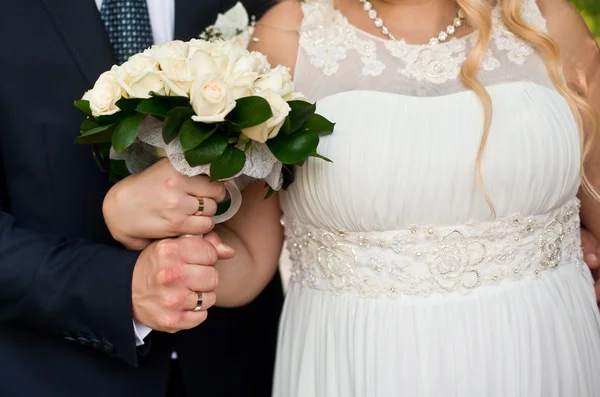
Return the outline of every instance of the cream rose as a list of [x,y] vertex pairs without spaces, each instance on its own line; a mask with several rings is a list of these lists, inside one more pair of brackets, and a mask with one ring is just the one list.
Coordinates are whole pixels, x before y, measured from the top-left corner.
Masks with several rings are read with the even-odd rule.
[[191,63],[187,58],[179,58],[177,59],[163,59],[159,61],[162,70],[161,77],[165,84],[167,94],[171,96],[182,96],[187,97],[195,77]]
[[220,71],[214,61],[213,57],[211,57],[209,53],[203,50],[197,50],[191,55],[190,60],[190,65],[192,69],[193,74],[198,78],[209,75],[220,75]]
[[187,58],[189,54],[189,45],[182,41],[172,41],[159,45],[155,46],[145,51],[144,54],[153,57],[160,62],[161,60],[172,59],[176,59]]
[[236,103],[228,86],[222,78],[216,77],[211,77],[204,80],[196,80],[192,86],[190,100],[192,107],[196,114],[192,118],[194,121],[208,123],[223,122],[225,118],[235,107]]
[[308,99],[302,93],[296,92],[290,92],[290,93],[282,97],[286,101],[303,101],[308,102]]
[[229,76],[233,71],[235,65],[239,59],[249,54],[249,52],[241,47],[236,42],[222,42],[214,46],[210,53],[222,76]]
[[271,89],[267,89],[261,91],[258,95],[266,99],[269,103],[273,116],[268,120],[266,122],[259,125],[242,130],[242,133],[250,139],[254,141],[263,143],[270,139],[275,138],[278,134],[286,119],[291,109],[285,100],[279,95]]
[[118,66],[114,66],[111,70],[104,73],[97,80],[92,90],[86,92],[82,99],[89,101],[92,113],[94,117],[114,114],[120,110],[115,103],[123,97],[123,91],[118,82],[117,76],[118,70]]
[[252,52],[244,55],[237,60],[232,67],[231,74],[237,74],[251,72],[260,73],[264,73],[268,71],[269,65],[267,61],[265,56],[261,54],[256,52]]
[[290,73],[288,68],[280,65],[261,76],[255,83],[255,87],[256,91],[269,90],[269,89],[275,92],[281,96],[285,96],[293,91],[293,85]]
[[165,93],[164,84],[160,77],[158,66],[158,62],[153,58],[143,54],[135,54],[128,61],[118,68],[117,73],[118,82],[126,93],[126,96],[134,98],[148,98],[151,92],[155,92],[161,95]]
[[226,81],[230,87],[233,96],[236,100],[244,97],[253,96],[253,91],[254,83],[258,76],[258,73],[249,71],[235,74],[231,74],[226,80]]

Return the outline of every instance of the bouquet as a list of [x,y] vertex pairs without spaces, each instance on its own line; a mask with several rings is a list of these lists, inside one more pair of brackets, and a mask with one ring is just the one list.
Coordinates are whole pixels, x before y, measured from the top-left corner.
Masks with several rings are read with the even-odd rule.
[[269,194],[287,186],[291,181],[289,167],[302,164],[311,156],[324,158],[316,153],[320,137],[332,133],[334,124],[316,113],[316,105],[308,102],[302,94],[294,92],[289,70],[283,66],[271,67],[262,53],[248,51],[236,41],[195,39],[188,42],[176,41],[152,47],[101,75],[92,89],[84,94],[82,99],[75,102],[75,106],[87,116],[81,125],[81,134],[75,141],[81,144],[92,144],[95,159],[110,159],[111,180],[116,181],[130,174],[144,170],[160,158],[167,157],[178,171],[189,176],[208,175],[212,181],[230,181],[226,186],[231,196],[238,197],[222,220],[232,216],[239,206],[239,191],[233,180],[240,177],[262,180],[269,186]]

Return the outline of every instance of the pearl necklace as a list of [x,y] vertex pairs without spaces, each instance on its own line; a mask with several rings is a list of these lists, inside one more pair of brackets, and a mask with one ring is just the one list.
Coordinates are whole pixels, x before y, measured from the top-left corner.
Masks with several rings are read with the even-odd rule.
[[[455,34],[457,28],[461,26],[465,15],[460,7],[452,25],[448,25],[446,29],[440,32],[438,36],[430,39],[429,44],[432,45],[436,45],[447,40],[451,36]],[[381,18],[378,17],[378,13],[373,7],[372,3],[368,0],[359,0],[359,2],[363,4],[363,8],[368,14],[369,19],[373,21],[375,26],[380,29],[383,35],[387,36],[391,40],[395,41],[396,39],[384,24]]]

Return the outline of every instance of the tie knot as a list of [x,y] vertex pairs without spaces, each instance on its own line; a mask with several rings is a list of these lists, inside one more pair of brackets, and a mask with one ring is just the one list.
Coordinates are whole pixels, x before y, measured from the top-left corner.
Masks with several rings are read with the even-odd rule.
[[126,61],[133,55],[140,52],[153,45],[152,29],[147,6],[146,0],[104,0],[101,7],[101,17],[103,21],[111,44],[118,61],[121,64]]

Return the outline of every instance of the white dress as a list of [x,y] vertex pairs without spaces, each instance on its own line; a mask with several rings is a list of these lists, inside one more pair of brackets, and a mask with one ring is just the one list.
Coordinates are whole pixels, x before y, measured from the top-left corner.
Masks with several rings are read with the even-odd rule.
[[[589,271],[581,259],[578,209],[580,149],[577,125],[566,101],[554,90],[539,55],[504,28],[495,11],[491,44],[480,75],[492,99],[494,116],[482,170],[485,188],[498,215],[493,219],[473,169],[483,127],[483,111],[477,97],[462,86],[457,74],[477,34],[433,47],[386,41],[354,28],[327,0],[309,0],[305,5],[295,77],[297,90],[317,101],[317,111],[338,124],[333,135],[323,139],[318,151],[334,162],[310,161],[296,170],[296,181],[282,197],[286,235],[293,265],[293,275],[281,323],[274,388],[275,397],[600,397],[600,321]],[[544,31],[546,24],[534,0],[524,0],[522,13],[529,23]]]

